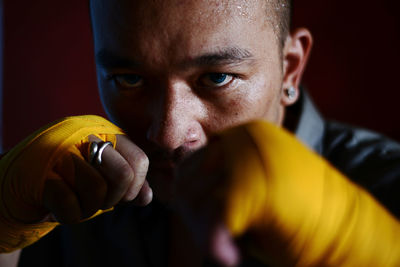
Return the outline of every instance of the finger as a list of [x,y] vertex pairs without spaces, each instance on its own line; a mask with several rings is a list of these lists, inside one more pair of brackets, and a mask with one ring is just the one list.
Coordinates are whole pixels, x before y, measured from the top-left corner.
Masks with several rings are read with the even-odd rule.
[[224,188],[224,184],[226,180],[227,175],[223,157],[219,143],[214,143],[214,146],[208,146],[197,151],[184,160],[178,167],[177,174],[177,178],[175,184],[175,200],[180,201],[189,202],[194,209],[197,206],[204,206],[204,196],[209,195],[208,199],[215,198],[214,193],[220,189],[218,188]]
[[121,155],[128,163],[131,167],[134,173],[134,178],[130,184],[127,191],[123,198],[124,201],[130,201],[138,197],[142,198],[140,200],[145,200],[146,204],[150,203],[152,196],[152,191],[145,179],[148,171],[149,161],[147,155],[137,146],[132,142],[125,136],[121,135],[117,135],[117,140],[116,149]]
[[153,192],[148,183],[146,179],[141,189],[136,197],[133,201],[132,203],[135,205],[140,206],[145,206],[149,204],[152,200],[153,196]]
[[89,164],[78,157],[72,154],[75,170],[75,184],[76,192],[78,196],[80,204],[82,215],[82,219],[89,217],[99,210],[103,206],[107,193],[107,183],[97,170]]
[[202,206],[195,209],[190,205],[186,205],[189,203],[174,203],[176,209],[181,215],[183,220],[191,231],[193,235],[194,239],[205,256],[215,262],[219,266],[237,266],[240,262],[241,257],[239,248],[234,241],[227,227],[223,224],[219,213],[222,209],[209,200],[205,200]]
[[120,154],[108,146],[103,153],[103,163],[99,166],[99,170],[106,179],[108,191],[103,206],[104,210],[110,208],[119,202],[123,197],[126,193],[130,185],[134,178],[134,172],[130,166]]
[[81,218],[81,212],[79,202],[77,197],[65,182],[60,179],[47,179],[44,186],[43,199],[43,203],[44,207],[48,209],[56,218],[59,222],[68,224],[75,223],[79,222]]
[[240,254],[239,249],[236,245],[230,233],[224,224],[218,222],[212,229],[210,233],[209,253],[212,259],[218,263],[219,265],[228,267],[233,266],[238,266],[240,262]]
[[[107,146],[104,150],[102,154],[102,163],[98,166],[96,166],[97,169],[105,179],[107,184],[107,194],[104,201],[102,208],[104,209],[108,209],[112,207],[120,201],[126,193],[130,185],[134,178],[134,174],[133,170],[126,160],[121,156],[121,154],[110,146]],[[96,137],[90,136],[88,140],[93,141],[100,142],[101,140]]]

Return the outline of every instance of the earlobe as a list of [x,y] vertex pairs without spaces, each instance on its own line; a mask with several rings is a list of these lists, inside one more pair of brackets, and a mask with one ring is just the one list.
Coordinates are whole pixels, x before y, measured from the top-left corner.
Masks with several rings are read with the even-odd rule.
[[283,97],[282,98],[283,104],[286,106],[292,105],[293,104],[298,100],[299,96],[299,90],[293,86],[288,87],[290,88],[285,88],[283,93],[284,93]]
[[304,28],[300,28],[292,32],[287,38],[283,52],[283,79],[282,88],[283,92],[282,97],[282,104],[285,106],[291,105],[295,103],[299,97],[299,88],[301,81],[302,75],[305,69],[308,60],[312,45],[312,38],[311,34],[308,30]]

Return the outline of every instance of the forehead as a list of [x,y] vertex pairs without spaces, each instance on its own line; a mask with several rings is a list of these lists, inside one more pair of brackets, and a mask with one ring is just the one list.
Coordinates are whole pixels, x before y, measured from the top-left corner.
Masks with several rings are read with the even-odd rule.
[[[92,2],[92,16],[96,51],[106,48],[126,54],[132,53],[130,49],[134,48],[138,54],[151,48],[154,55],[168,52],[168,54],[192,54],[199,50],[210,47],[241,46],[240,42],[248,42],[258,35],[267,28],[265,0],[139,0],[135,1],[129,0],[97,0]],[[273,39],[271,34],[268,39]]]
[[265,10],[265,0],[134,0],[120,0],[116,1],[112,0],[97,0],[91,2],[92,9],[105,15],[115,15],[116,20],[129,17],[134,21],[138,16],[147,19],[140,22],[146,23],[155,19],[159,21],[163,19],[185,21],[190,17],[190,21],[197,22],[202,22],[206,21],[210,23],[218,21],[221,17],[238,17],[245,18],[249,20],[255,19],[260,10]]

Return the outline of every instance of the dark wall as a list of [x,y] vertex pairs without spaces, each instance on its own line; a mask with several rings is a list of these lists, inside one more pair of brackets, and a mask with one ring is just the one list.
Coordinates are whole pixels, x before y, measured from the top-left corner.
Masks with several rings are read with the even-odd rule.
[[0,154],[3,149],[3,141],[1,133],[3,132],[3,85],[2,80],[3,82],[3,0],[0,0]]
[[[327,117],[367,127],[384,133],[400,141],[400,128],[397,117],[400,86],[398,82],[400,55],[400,19],[398,15],[399,5],[396,1],[383,1],[297,0],[295,8],[295,25],[309,27],[314,34],[315,44],[309,67],[305,74],[304,82],[320,109]],[[46,123],[62,116],[91,113],[103,114],[97,93],[87,5],[86,1],[79,0],[59,1],[41,0],[43,1],[5,1],[4,121],[4,140],[6,148],[11,146],[37,128]]]
[[296,0],[295,25],[305,25],[313,32],[315,43],[309,66],[305,74],[304,82],[311,92],[320,109],[326,117],[370,128],[388,135],[400,141],[400,122],[398,109],[400,96],[399,72],[400,52],[400,2],[393,0],[374,1],[370,0],[358,1],[328,0],[321,1],[313,0]]
[[5,43],[4,82],[4,142],[6,148],[11,146],[39,127],[51,121],[64,116],[91,113],[102,114],[100,102],[97,92],[91,36],[86,1],[79,0],[59,1],[48,0],[36,1],[29,1],[5,1]]

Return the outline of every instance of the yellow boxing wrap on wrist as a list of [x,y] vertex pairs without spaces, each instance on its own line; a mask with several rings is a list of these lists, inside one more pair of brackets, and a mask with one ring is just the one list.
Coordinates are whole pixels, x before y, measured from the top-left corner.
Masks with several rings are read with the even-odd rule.
[[311,151],[285,130],[264,122],[255,122],[224,132],[221,139],[226,161],[232,171],[231,177],[222,190],[216,192],[216,196],[225,203],[226,212],[223,217],[233,236],[238,237],[246,233],[252,238],[249,247],[250,252],[264,262],[273,266],[400,266],[400,222],[393,216],[366,191],[348,179],[317,154]]
[[[84,144],[88,142],[88,136],[94,135],[105,141],[110,141],[116,146],[116,134],[124,134],[122,130],[102,117],[91,115],[83,116],[69,117],[59,120],[42,128],[31,135],[6,154],[0,161],[0,253],[10,252],[17,249],[25,247],[35,242],[54,228],[58,223],[47,222],[41,223],[35,223],[31,221],[46,215],[42,203],[43,188],[46,179],[67,179],[69,184],[73,184],[73,177],[66,177],[60,175],[60,170],[67,170],[73,176],[73,162],[71,156],[73,154],[83,159],[81,151]],[[100,210],[95,215],[104,212]]]

